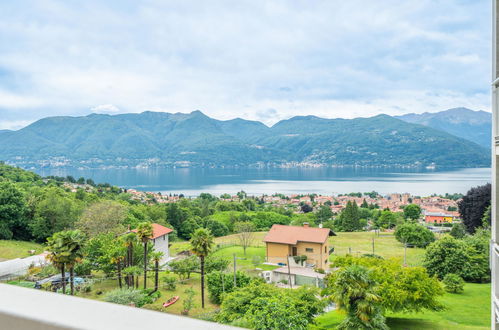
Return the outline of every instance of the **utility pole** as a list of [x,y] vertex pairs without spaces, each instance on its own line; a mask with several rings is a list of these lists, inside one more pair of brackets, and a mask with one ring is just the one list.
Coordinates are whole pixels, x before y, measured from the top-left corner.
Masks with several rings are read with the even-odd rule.
[[290,288],[292,289],[291,275],[290,270],[290,263],[289,259],[290,257],[288,254],[287,266],[288,264],[288,277]]
[[233,256],[233,260],[234,274],[234,288],[238,287],[237,286],[236,275],[236,255],[234,252]]
[[222,289],[223,293],[225,293],[224,278],[225,276],[223,268],[221,271],[222,283]]
[[372,241],[372,253],[374,256],[375,252],[375,241],[373,236]]

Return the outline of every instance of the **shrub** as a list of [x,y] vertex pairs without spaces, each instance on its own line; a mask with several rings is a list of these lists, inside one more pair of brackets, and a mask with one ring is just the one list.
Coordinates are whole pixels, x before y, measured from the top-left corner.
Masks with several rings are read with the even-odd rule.
[[196,293],[195,292],[193,288],[191,287],[192,288],[187,288],[184,292],[186,296],[183,300],[183,307],[182,314],[184,315],[188,315],[190,310],[194,307],[194,299],[193,299]]
[[466,234],[466,230],[463,224],[461,223],[455,223],[452,228],[450,232],[450,235],[458,239],[463,238]]
[[140,307],[143,305],[142,303],[144,299],[144,295],[143,291],[139,290],[131,289],[115,289],[106,294],[103,301],[119,304],[126,305],[133,303],[135,306]]
[[162,277],[163,286],[166,290],[170,290],[171,291],[175,290],[178,282],[177,278],[173,275],[166,275]]
[[406,223],[396,227],[395,234],[396,239],[400,242],[409,244],[409,245],[418,247],[422,248],[435,241],[435,234],[425,227],[421,225],[413,223]]
[[445,290],[452,293],[462,293],[464,290],[464,286],[465,282],[464,281],[459,275],[451,273],[448,274],[444,276],[443,282],[445,286]]

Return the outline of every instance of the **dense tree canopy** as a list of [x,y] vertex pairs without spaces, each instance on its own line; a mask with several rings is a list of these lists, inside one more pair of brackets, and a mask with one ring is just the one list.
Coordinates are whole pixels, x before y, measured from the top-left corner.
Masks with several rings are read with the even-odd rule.
[[458,204],[459,212],[468,233],[474,233],[477,228],[482,226],[482,221],[484,214],[489,206],[491,202],[491,185],[487,183],[486,185],[475,187],[469,190],[466,194]]

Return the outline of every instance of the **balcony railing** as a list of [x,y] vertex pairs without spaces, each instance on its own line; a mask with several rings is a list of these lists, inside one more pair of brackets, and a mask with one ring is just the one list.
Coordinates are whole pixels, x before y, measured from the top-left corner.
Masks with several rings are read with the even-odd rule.
[[0,328],[12,330],[65,330],[69,329],[108,330],[117,329],[121,330],[154,329],[235,329],[235,328],[215,323],[159,312],[75,297],[44,291],[19,287],[11,285],[0,284]]

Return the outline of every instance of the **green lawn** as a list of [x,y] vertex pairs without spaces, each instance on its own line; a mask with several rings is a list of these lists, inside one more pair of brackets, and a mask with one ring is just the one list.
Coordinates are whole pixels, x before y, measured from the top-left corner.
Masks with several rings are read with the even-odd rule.
[[30,256],[28,250],[35,250],[35,255],[43,252],[44,248],[42,245],[35,243],[31,242],[8,240],[0,240],[0,261],[5,260],[25,257]]
[[[209,301],[207,288],[205,286],[205,309],[201,308],[200,278],[200,274],[192,273],[191,278],[182,283],[177,284],[177,288],[173,291],[160,288],[161,296],[158,300],[151,304],[143,306],[143,308],[152,309],[158,311],[171,313],[180,315],[183,308],[183,299],[185,296],[184,292],[187,288],[192,287],[196,293],[194,297],[194,307],[188,316],[196,317],[202,314],[215,311],[214,310],[219,307]],[[81,297],[98,300],[103,300],[106,293],[119,287],[116,279],[97,279],[93,285],[90,293],[78,293],[77,295]],[[166,300],[174,296],[178,296],[181,298],[175,303],[167,308],[163,308],[162,305]],[[148,277],[148,288],[154,288],[154,280],[153,273],[152,271]],[[140,276],[139,285],[139,289],[143,289],[142,278]]]
[[[374,237],[374,253],[386,258],[397,257],[402,261],[404,256],[404,245],[396,240],[392,233],[382,233],[378,236],[376,236],[371,232],[339,232],[337,235],[329,238],[329,245],[335,248],[332,256],[338,255],[342,256],[347,254],[351,251],[352,255],[357,256],[368,253],[372,253],[373,248],[372,243]],[[407,264],[412,266],[421,265],[424,257],[424,249],[416,248],[407,248]]]
[[[437,312],[430,312],[406,314],[397,313],[387,314],[387,323],[391,329],[489,329],[490,319],[490,284],[477,284],[467,283],[463,294],[456,294],[446,293],[441,300],[446,307],[445,311]],[[317,317],[317,325],[310,328],[315,330],[335,328],[341,321],[344,317],[343,313],[339,311],[333,311]]]

